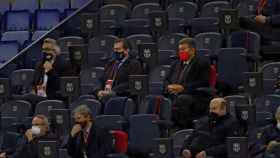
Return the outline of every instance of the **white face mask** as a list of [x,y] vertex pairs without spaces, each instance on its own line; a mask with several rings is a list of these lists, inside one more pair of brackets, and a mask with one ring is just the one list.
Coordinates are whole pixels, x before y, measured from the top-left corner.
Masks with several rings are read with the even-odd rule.
[[39,135],[41,133],[41,129],[37,126],[32,126],[31,131],[33,135]]
[[277,122],[277,127],[280,131],[280,122],[278,124]]

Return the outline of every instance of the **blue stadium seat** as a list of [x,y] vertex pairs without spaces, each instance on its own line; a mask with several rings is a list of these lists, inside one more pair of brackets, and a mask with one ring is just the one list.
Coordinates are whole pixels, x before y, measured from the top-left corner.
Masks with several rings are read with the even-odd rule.
[[37,0],[15,0],[12,4],[12,10],[29,10],[29,12],[34,13],[37,8],[38,10],[39,6],[39,1]]
[[0,63],[3,63],[9,60],[13,57],[18,53],[20,47],[18,43],[15,41],[0,41]]
[[227,107],[228,111],[226,111],[232,115],[232,116],[236,116],[235,109],[237,105],[241,105],[248,104],[249,102],[248,98],[244,96],[238,95],[234,95],[230,96],[226,96],[225,99],[227,103]]
[[100,127],[110,130],[122,130],[123,128],[124,118],[120,115],[99,115],[97,116],[95,121],[97,126]]
[[93,117],[95,117],[99,114],[100,114],[101,107],[101,103],[97,100],[93,99],[86,99],[84,100],[77,100],[72,103],[71,102],[70,108],[72,112],[76,107],[77,107],[81,105],[86,105],[91,109]]
[[85,95],[80,95],[78,99],[79,100],[92,99],[96,99],[96,96],[92,94],[83,94]]
[[256,15],[255,14],[257,9],[258,3],[258,1],[253,0],[249,0],[247,1],[240,1],[240,2],[237,6],[238,12],[239,10],[239,16],[243,17],[244,16]]
[[259,128],[263,127],[268,126],[268,125],[273,123],[272,120],[274,119],[274,115],[270,112],[263,111],[261,112],[256,112],[256,127],[260,127]]
[[154,138],[159,138],[160,134],[159,128],[157,124],[156,125],[157,117],[158,116],[151,114],[138,114],[136,115],[132,115],[129,120],[129,126],[130,124],[129,133],[129,150],[133,153],[141,153],[145,155],[147,155],[152,152],[152,148],[156,145],[155,144]]
[[88,94],[93,92],[98,89],[101,89],[103,85],[102,84],[102,80],[101,80],[103,76],[104,70],[104,68],[102,67],[89,67],[91,68],[81,70],[80,75],[80,79],[81,93],[84,94]]
[[57,25],[60,21],[60,14],[58,10],[54,9],[55,10],[37,10],[36,13],[35,26],[35,30],[48,30],[52,28]]
[[71,8],[77,9],[78,8],[82,7],[84,5],[88,2],[90,1],[88,0],[70,0],[71,4]]
[[162,36],[158,39],[158,49],[161,50],[172,50],[176,51],[178,48],[179,41],[184,38],[188,36],[187,35],[180,33],[175,33],[171,34],[166,34]]
[[96,36],[89,40],[88,51],[90,53],[94,53],[94,51],[104,51],[105,55],[108,55],[106,56],[110,57],[112,52],[113,52],[113,45],[115,41],[117,38],[116,36],[112,35],[99,35],[101,36]]
[[246,51],[244,48],[223,48],[217,51],[218,57],[218,80],[222,81],[228,84],[235,90],[239,90],[243,84],[244,76],[245,78],[244,72],[248,72],[249,70],[249,65],[247,61],[246,54],[245,55]]
[[3,104],[2,103],[1,110],[1,116],[8,117],[16,117],[17,121],[21,121],[30,114],[31,110],[31,104],[29,102],[22,100],[13,100],[15,101],[10,101]]
[[5,30],[8,31],[16,31],[31,30],[32,26],[32,21],[30,12],[27,10],[23,10],[19,11],[10,11],[6,12],[6,19]]
[[275,113],[277,108],[279,105],[280,99],[280,95],[270,94],[271,95],[266,95],[258,97],[255,99],[256,109],[256,111],[260,111],[259,112],[263,111],[270,112],[274,114]]
[[120,115],[127,119],[135,112],[135,109],[136,107],[132,99],[125,97],[112,97],[105,105],[104,110],[104,114],[107,115]]
[[13,87],[13,94],[25,94],[30,92],[32,88],[33,84],[34,77],[35,73],[35,70],[33,69],[20,69],[12,72],[9,78],[10,78],[11,84],[12,89]]
[[0,131],[4,133],[4,132],[9,131],[15,131],[15,130],[13,125],[18,122],[17,118],[16,117],[8,116],[1,116],[1,120],[0,124],[1,126],[0,130],[1,129]]
[[78,36],[70,36],[66,37],[60,37],[57,41],[57,42],[60,47],[62,55],[63,54],[68,54],[69,51],[68,48],[70,45],[79,45],[84,43],[84,39],[82,37]]
[[177,56],[177,55],[176,51],[172,50],[159,50],[158,55],[159,61],[159,65],[169,65],[175,60],[172,58]]
[[7,31],[9,32],[4,32],[2,35],[1,41],[16,41],[21,45],[21,49],[22,48],[28,44],[30,40],[30,32],[28,31]]
[[176,133],[172,134],[171,138],[173,139],[173,147],[174,157],[179,158],[177,157],[181,157],[181,152],[182,146],[184,142],[184,140],[188,139],[188,137],[190,137],[194,130],[192,129],[184,129],[186,130],[182,130],[175,132]]
[[179,18],[169,18],[168,32],[173,33],[184,33],[185,31],[185,21],[183,19]]
[[10,0],[1,0],[0,3],[0,12],[2,15],[7,11],[10,9]]
[[169,5],[167,9],[169,18],[180,18],[185,20],[185,22],[189,22],[189,20],[197,16],[198,7],[195,3],[191,2],[187,2],[183,1],[181,2],[176,2]]
[[222,48],[223,44],[223,38],[222,34],[214,32],[205,32],[207,33],[202,33],[198,34],[195,36],[196,46],[197,49],[208,49],[212,51],[212,53],[215,53],[216,50],[220,48]]
[[49,31],[35,31],[32,36],[31,39],[31,41],[34,41],[38,39],[48,32]]
[[123,36],[127,36],[135,34],[150,34],[149,23],[147,19],[132,18],[130,19],[124,20],[123,24],[122,25],[122,32]]
[[202,17],[198,18],[192,18],[189,24],[189,28],[192,36],[194,36],[199,33],[208,32],[219,32],[219,20],[218,18],[210,17]]
[[132,0],[133,5],[135,6],[139,4],[146,3],[160,3],[160,0]]
[[61,13],[65,11],[64,10],[69,8],[70,2],[69,4],[69,0],[58,0],[60,1],[56,0],[43,0],[41,4],[41,9],[58,9]]
[[118,35],[119,33],[120,27],[121,26],[114,21],[116,20],[101,20],[100,23],[101,27],[102,26],[100,30],[101,33],[104,34]]
[[46,117],[50,117],[50,113],[49,115],[50,110],[55,109],[65,109],[65,105],[64,105],[63,101],[57,100],[45,100],[40,102],[36,105],[35,110],[35,115],[40,114],[42,114],[46,116]]
[[152,95],[161,95],[163,92],[163,83],[161,82],[150,82],[149,85],[149,94]]
[[280,77],[279,75],[280,71],[280,62],[270,62],[272,63],[268,63],[264,65],[263,66],[261,69],[261,70],[263,74],[263,79],[278,79],[276,78]]
[[69,156],[67,150],[67,149],[62,148],[58,150],[59,156],[58,158],[71,158],[70,154]]
[[142,43],[153,43],[153,39],[151,35],[145,34],[134,34],[136,35],[131,35],[125,38],[130,42],[130,43],[133,51],[138,52],[138,45]]
[[163,82],[166,76],[170,70],[170,66],[168,65],[161,65],[154,68],[155,69],[150,70],[149,81],[152,82]]
[[231,7],[230,3],[226,1],[212,1],[214,2],[209,2],[203,5],[202,9],[201,10],[200,17],[219,17],[219,11],[222,9],[230,9]]
[[117,4],[107,4],[109,5],[104,5],[104,6],[100,8],[100,19],[103,20],[112,20],[116,22],[118,24],[122,23],[128,16],[128,9],[125,5]]
[[133,9],[131,14],[131,18],[148,18],[148,14],[151,12],[156,11],[160,11],[161,9],[160,4],[156,3],[143,3],[136,5]]
[[209,62],[210,63],[216,63],[216,58],[215,60],[216,56],[212,54],[211,55],[212,51],[208,49],[197,49],[197,50],[196,54],[202,59],[205,61]]

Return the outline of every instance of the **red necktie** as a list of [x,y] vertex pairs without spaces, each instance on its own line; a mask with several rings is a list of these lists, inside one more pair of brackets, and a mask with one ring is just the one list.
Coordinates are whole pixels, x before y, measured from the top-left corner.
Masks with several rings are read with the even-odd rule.
[[257,13],[259,16],[262,12],[267,3],[267,0],[259,0],[258,6],[257,9]]

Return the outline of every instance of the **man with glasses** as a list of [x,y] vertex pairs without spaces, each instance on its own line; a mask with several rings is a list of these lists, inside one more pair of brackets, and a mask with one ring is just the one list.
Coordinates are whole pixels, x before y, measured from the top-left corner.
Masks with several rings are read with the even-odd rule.
[[204,102],[205,97],[201,97],[201,95],[196,93],[196,89],[200,87],[209,87],[210,67],[208,62],[201,60],[196,54],[196,48],[195,41],[190,38],[184,38],[179,42],[178,53],[178,58],[171,66],[171,70],[166,77],[164,85],[165,95],[172,99],[174,106],[177,110],[173,113],[175,125],[181,129],[188,128],[192,128],[192,122],[194,117],[201,116],[206,113],[208,101]]
[[35,116],[34,117],[32,121],[32,128],[28,129],[22,139],[23,140],[20,140],[17,146],[15,153],[12,153],[14,154],[8,156],[8,153],[3,152],[0,154],[0,158],[5,158],[9,157],[14,158],[37,158],[38,156],[38,142],[42,140],[56,140],[56,138],[53,134],[52,136],[50,132],[49,122],[46,116],[40,114]]

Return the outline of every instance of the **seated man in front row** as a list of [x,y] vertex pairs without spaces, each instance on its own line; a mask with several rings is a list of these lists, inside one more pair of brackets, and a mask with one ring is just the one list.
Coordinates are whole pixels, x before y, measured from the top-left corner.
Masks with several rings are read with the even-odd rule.
[[127,40],[123,39],[117,39],[114,43],[114,48],[113,59],[105,66],[104,75],[102,79],[102,83],[103,83],[102,87],[99,89],[95,90],[95,93],[98,97],[104,104],[108,99],[109,97],[114,95],[121,96],[126,96],[128,97],[130,95],[129,90],[129,86],[128,82],[129,78],[129,75],[138,75],[142,73],[142,70],[140,62],[130,56],[130,46]]
[[210,103],[209,116],[201,120],[201,124],[198,125],[192,135],[187,139],[184,142],[182,150],[182,154],[183,158],[206,158],[206,156],[211,156],[219,158],[227,158],[227,152],[226,137],[230,137],[235,135],[237,130],[237,123],[231,114],[227,114],[226,109],[226,101],[222,98],[214,98]]
[[58,139],[54,134],[53,136],[50,132],[49,122],[46,116],[42,115],[39,114],[34,117],[32,121],[32,128],[27,130],[22,140],[17,145],[15,153],[10,156],[6,155],[8,154],[4,152],[0,154],[0,158],[38,158],[38,142],[42,140],[58,140]]
[[177,109],[173,116],[175,124],[181,129],[189,128],[193,128],[192,122],[195,117],[202,117],[206,113],[208,108],[209,98],[202,96],[198,93],[196,93],[196,89],[200,87],[209,87],[210,69],[210,64],[206,61],[202,60],[196,53],[196,45],[194,40],[190,38],[184,38],[179,42],[178,53],[178,58],[171,66],[170,71],[165,80],[164,84],[165,96],[169,98],[173,101],[174,105]]

